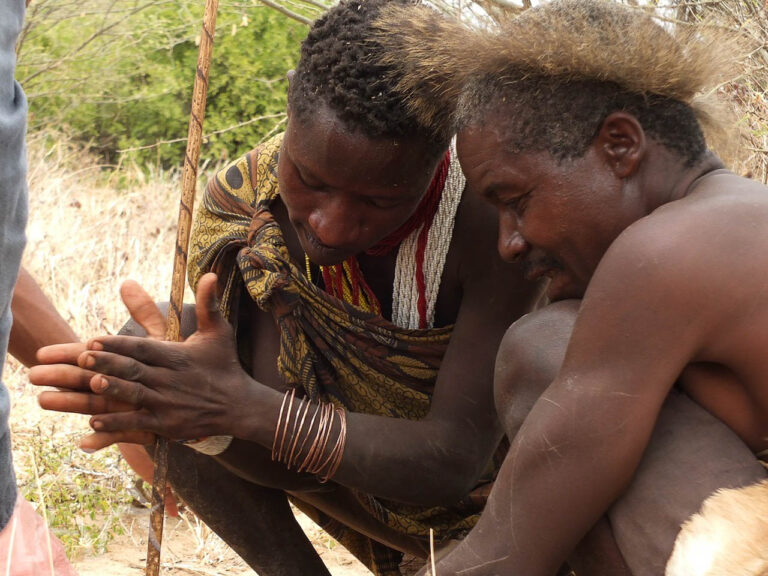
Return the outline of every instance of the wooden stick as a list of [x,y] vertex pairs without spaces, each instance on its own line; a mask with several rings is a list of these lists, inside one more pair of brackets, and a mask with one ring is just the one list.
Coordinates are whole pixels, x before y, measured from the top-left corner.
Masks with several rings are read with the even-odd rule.
[[[197,178],[197,172],[208,86],[208,79],[218,5],[218,0],[206,0],[205,10],[193,94],[182,180],[182,190],[179,213],[170,302],[166,327],[166,341],[178,341],[180,337],[181,315],[183,305],[183,297],[186,280],[187,256]],[[167,473],[168,440],[158,437],[155,444],[154,455],[154,473],[146,571],[146,576],[158,576],[160,565]]]

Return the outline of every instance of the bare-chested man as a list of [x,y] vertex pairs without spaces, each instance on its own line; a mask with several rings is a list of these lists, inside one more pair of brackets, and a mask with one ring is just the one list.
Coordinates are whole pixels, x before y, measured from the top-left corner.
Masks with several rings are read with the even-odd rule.
[[[691,35],[669,33],[642,12],[617,4],[588,0],[566,0],[546,4],[505,25],[499,35],[477,34],[432,17],[397,14],[386,28],[405,51],[393,53],[409,75],[402,84],[418,94],[420,86],[436,87],[440,95],[460,95],[458,151],[470,192],[491,202],[499,213],[499,251],[507,261],[522,262],[529,279],[547,278],[550,305],[518,321],[506,334],[499,355],[495,398],[506,431],[514,440],[481,520],[468,537],[436,566],[439,576],[552,575],[590,529],[596,539],[613,531],[623,555],[615,558],[618,573],[629,564],[635,574],[662,574],[670,549],[639,549],[632,544],[643,518],[642,499],[668,501],[671,511],[702,486],[739,485],[766,477],[756,458],[738,464],[739,457],[768,450],[768,189],[729,171],[707,147],[699,120],[705,117],[695,97],[716,85],[723,47]],[[670,480],[671,494],[658,489],[640,497],[636,524],[613,520],[637,468],[647,478],[649,470]],[[649,442],[670,443],[672,425],[708,421],[708,412],[720,419],[684,450],[642,457]],[[695,461],[707,447],[716,447],[724,457],[723,467],[699,476]],[[434,117],[433,102],[421,103],[422,117]],[[440,42],[425,42],[425,29],[435,33]],[[720,473],[740,472],[726,481]]]

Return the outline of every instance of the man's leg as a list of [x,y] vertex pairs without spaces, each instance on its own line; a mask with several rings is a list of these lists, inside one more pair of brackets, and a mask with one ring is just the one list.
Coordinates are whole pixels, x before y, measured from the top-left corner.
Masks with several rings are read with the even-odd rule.
[[[665,403],[649,446],[632,483],[626,492],[582,542],[568,561],[579,576],[632,574],[636,576],[662,575],[682,522],[696,512],[706,498],[719,488],[742,486],[764,479],[766,473],[755,457],[731,430],[684,395],[675,391]],[[578,301],[566,301],[553,304],[524,317],[511,327],[503,340],[497,360],[495,391],[497,411],[509,437],[513,437],[537,399],[555,377],[561,366],[578,309]]]
[[[573,300],[555,303],[523,317],[510,328],[502,341],[497,358],[495,377],[495,398],[497,411],[508,437],[513,438],[539,397],[554,379],[563,361],[580,302]],[[568,563],[578,576],[598,575],[603,576],[631,576],[613,536],[609,522],[604,517],[589,533],[570,557]]]
[[169,447],[169,480],[174,489],[199,517],[258,573],[263,576],[314,575],[330,575],[296,520],[283,491],[262,487],[242,479],[223,468],[211,457],[199,454],[188,448],[172,443]]
[[699,510],[704,500],[721,488],[738,488],[766,479],[766,471],[749,449],[732,430],[681,392],[674,390],[664,405],[648,448],[628,490],[614,505],[608,514],[618,545],[635,576],[663,575],[682,523]]

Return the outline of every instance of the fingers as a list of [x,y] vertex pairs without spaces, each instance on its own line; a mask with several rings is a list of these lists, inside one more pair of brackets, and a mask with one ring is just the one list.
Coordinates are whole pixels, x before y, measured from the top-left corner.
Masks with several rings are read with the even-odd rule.
[[32,385],[39,386],[63,388],[73,390],[90,391],[90,381],[95,374],[93,371],[84,369],[76,365],[60,364],[53,365],[39,365],[31,368],[29,374],[29,380]]
[[165,504],[165,511],[168,516],[175,518],[179,516],[178,504],[175,496],[170,485],[168,485],[166,489]]
[[199,280],[196,295],[196,313],[199,332],[213,331],[217,329],[225,322],[220,312],[219,307],[218,299],[216,295],[217,285],[217,276],[212,273],[207,273]]
[[146,366],[157,366],[168,367],[178,355],[172,348],[169,343],[142,337],[124,336],[102,336],[88,342],[88,350],[79,356],[77,362],[83,368],[131,380],[141,380],[146,373]]
[[[89,424],[93,430],[99,433],[105,432],[112,433],[139,431],[145,431],[150,433],[155,426],[155,421],[153,416],[145,410],[135,410],[134,411],[95,415],[91,417]],[[123,443],[126,440],[118,440]]]
[[43,347],[38,350],[36,354],[37,360],[42,364],[76,364],[76,359],[86,348],[85,343],[68,343]]
[[[94,393],[103,397],[109,397],[112,401],[130,405],[133,409],[144,407],[146,403],[150,402],[155,393],[150,389],[137,382],[97,374],[91,379],[90,388]],[[114,410],[106,411],[101,412],[114,412]]]
[[121,443],[118,447],[123,457],[129,466],[146,482],[150,484],[152,483],[154,471],[154,464],[145,447],[141,445],[133,444],[125,444]]
[[91,453],[117,443],[129,443],[146,445],[154,443],[155,435],[150,432],[138,430],[123,430],[114,432],[96,432],[88,435],[81,439],[80,444],[80,448],[85,451]]
[[61,412],[93,415],[114,412],[121,412],[135,410],[135,406],[107,397],[97,395],[92,393],[74,392],[66,392],[44,391],[38,397],[38,402],[42,409]]
[[146,330],[148,338],[163,339],[165,335],[166,326],[166,322],[165,318],[150,295],[136,282],[132,280],[127,280],[122,285],[120,289],[121,297],[132,318]]

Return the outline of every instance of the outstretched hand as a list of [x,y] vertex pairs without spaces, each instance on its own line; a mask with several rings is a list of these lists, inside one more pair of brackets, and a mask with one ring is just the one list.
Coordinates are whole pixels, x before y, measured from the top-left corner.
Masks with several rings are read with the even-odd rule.
[[[29,379],[32,384],[37,386],[58,388],[58,391],[43,391],[37,399],[41,407],[48,410],[86,414],[97,414],[126,411],[136,409],[131,404],[117,401],[112,398],[94,395],[89,385],[96,372],[81,368],[77,363],[78,358],[88,348],[86,343],[69,343],[41,348],[37,353],[38,365],[30,370]],[[145,329],[148,338],[158,340],[164,338],[165,326],[165,318],[150,296],[138,283],[128,280],[120,288],[121,297],[134,321]],[[93,434],[83,439],[80,447],[87,451],[94,451],[117,442],[148,444],[154,442],[154,435],[148,431],[133,430],[104,434]]]
[[[32,385],[57,387],[59,391],[43,391],[37,399],[43,409],[88,414],[135,410],[134,406],[96,395],[90,389],[90,382],[95,373],[77,366],[77,359],[86,349],[86,344],[78,342],[44,347],[37,352],[37,359],[40,364],[32,368],[29,377]],[[153,480],[153,463],[143,445],[154,443],[154,434],[146,431],[134,430],[130,431],[92,433],[81,440],[81,449],[91,452],[118,442],[124,458],[134,471],[145,481],[151,484]],[[163,339],[165,331],[165,318],[148,293],[135,281],[126,281],[121,288],[121,297],[134,321],[145,329],[148,338]],[[165,498],[166,512],[172,516],[178,516],[178,506],[169,484]]]
[[253,388],[253,382],[242,369],[238,361],[233,331],[219,311],[215,295],[216,275],[207,273],[198,284],[196,309],[197,329],[184,343],[169,342],[126,336],[104,336],[91,340],[77,359],[79,367],[92,374],[88,385],[102,404],[114,406],[131,406],[130,410],[107,410],[93,413],[90,423],[97,434],[119,434],[137,430],[147,431],[170,438],[185,439],[233,433],[233,427],[246,413],[246,399]]

